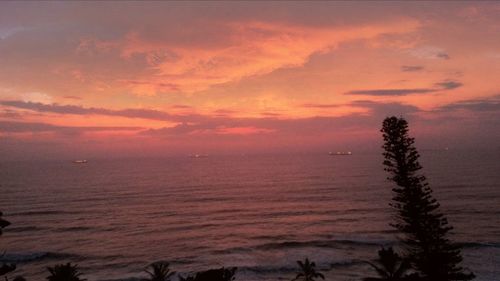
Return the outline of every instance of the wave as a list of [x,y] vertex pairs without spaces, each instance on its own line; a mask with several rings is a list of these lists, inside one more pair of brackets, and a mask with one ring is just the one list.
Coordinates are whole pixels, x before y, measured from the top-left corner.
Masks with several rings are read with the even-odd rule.
[[250,252],[256,250],[266,251],[271,250],[291,249],[302,248],[340,248],[344,246],[359,247],[374,247],[385,246],[394,244],[394,241],[384,240],[377,241],[373,240],[319,240],[297,241],[272,242],[246,247],[236,247],[225,249],[212,251],[212,254],[224,254],[237,253]]
[[67,227],[59,228],[52,230],[55,232],[74,232],[85,231],[92,230],[92,228],[90,227],[77,226],[73,227]]
[[[298,241],[271,242],[245,247],[236,247],[211,251],[211,253],[216,255],[223,254],[248,253],[257,250],[263,251],[276,250],[296,249],[303,248],[313,248],[336,249],[346,246],[353,247],[373,248],[383,246],[395,246],[399,242],[392,240],[355,240],[344,239],[340,240],[320,240]],[[456,244],[463,248],[500,248],[500,243],[490,242],[462,242]]]
[[305,248],[309,247],[328,248],[337,248],[344,245],[353,246],[376,246],[385,245],[391,243],[391,241],[385,241],[363,240],[311,240],[307,241],[294,241],[276,242],[261,244],[255,248],[265,250],[273,249],[290,248]]
[[[238,267],[238,272],[244,272],[242,273],[248,272],[260,274],[279,273],[289,273],[297,271],[297,266],[294,264],[286,266],[246,266]],[[352,260],[347,260],[319,265],[318,266],[319,271],[327,271],[336,268],[340,268],[349,267],[365,263],[364,261],[355,259],[350,259]]]
[[51,231],[56,232],[71,232],[88,231],[93,229],[91,227],[77,226],[71,227],[51,228],[35,226],[22,226],[20,227],[9,227],[8,231],[13,233],[32,232],[50,229]]
[[76,212],[57,210],[47,210],[43,211],[31,211],[19,212],[11,213],[8,215],[13,217],[16,216],[28,216],[47,215],[51,215],[70,214],[77,214],[80,212]]
[[7,253],[1,256],[0,257],[0,262],[13,263],[23,263],[44,260],[53,260],[81,258],[80,256],[73,254],[65,253],[43,252],[35,252],[31,253]]
[[43,230],[46,228],[43,228],[35,226],[29,226],[17,227],[9,226],[8,231],[14,233],[30,232]]

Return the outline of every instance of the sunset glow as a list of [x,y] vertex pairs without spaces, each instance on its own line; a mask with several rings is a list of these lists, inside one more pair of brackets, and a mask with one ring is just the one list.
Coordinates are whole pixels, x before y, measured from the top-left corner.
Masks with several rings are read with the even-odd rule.
[[500,74],[500,4],[496,2],[470,2],[452,3],[424,2],[405,3],[395,2],[312,2],[213,2],[184,3],[180,2],[82,2],[78,3],[46,2],[20,3],[0,3],[0,153],[6,158],[97,155],[159,155],[201,153],[240,153],[274,151],[291,151],[368,150],[378,147],[380,121],[388,115],[402,115],[411,120],[420,147],[433,149],[482,147],[495,148],[500,142],[500,89],[497,81]]

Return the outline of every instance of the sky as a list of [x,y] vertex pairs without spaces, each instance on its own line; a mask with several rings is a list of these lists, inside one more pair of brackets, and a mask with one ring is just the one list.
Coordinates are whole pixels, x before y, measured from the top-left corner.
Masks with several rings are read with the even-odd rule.
[[278,152],[376,151],[381,145],[380,125],[385,117],[395,115],[409,119],[411,134],[421,149],[499,149],[500,138],[500,2],[488,2],[395,2],[243,2],[134,2],[0,2],[0,155],[3,159],[75,157],[151,156],[199,154],[228,154]]

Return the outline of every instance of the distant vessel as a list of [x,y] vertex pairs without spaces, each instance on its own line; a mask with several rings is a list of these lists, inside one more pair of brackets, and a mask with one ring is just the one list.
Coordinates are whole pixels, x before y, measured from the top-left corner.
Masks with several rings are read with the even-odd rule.
[[190,155],[189,156],[189,157],[194,158],[204,158],[208,157],[208,154],[192,154]]
[[336,152],[329,152],[329,155],[333,156],[342,155],[352,155],[352,152],[351,151],[343,152],[338,151]]
[[87,160],[74,160],[73,163],[80,164],[84,164],[88,162]]

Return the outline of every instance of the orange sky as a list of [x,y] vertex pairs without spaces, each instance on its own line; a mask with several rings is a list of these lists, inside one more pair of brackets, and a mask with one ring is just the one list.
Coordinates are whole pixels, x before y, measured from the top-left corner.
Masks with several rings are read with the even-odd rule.
[[379,129],[382,119],[389,115],[403,115],[409,119],[415,136],[424,148],[463,147],[482,147],[497,148],[500,141],[500,91],[497,80],[500,75],[500,5],[496,2],[371,2],[345,2],[105,2],[64,3],[60,2],[0,3],[0,154],[7,158],[29,156],[128,155],[160,155],[194,153],[229,153],[277,151],[369,150],[379,148]]

